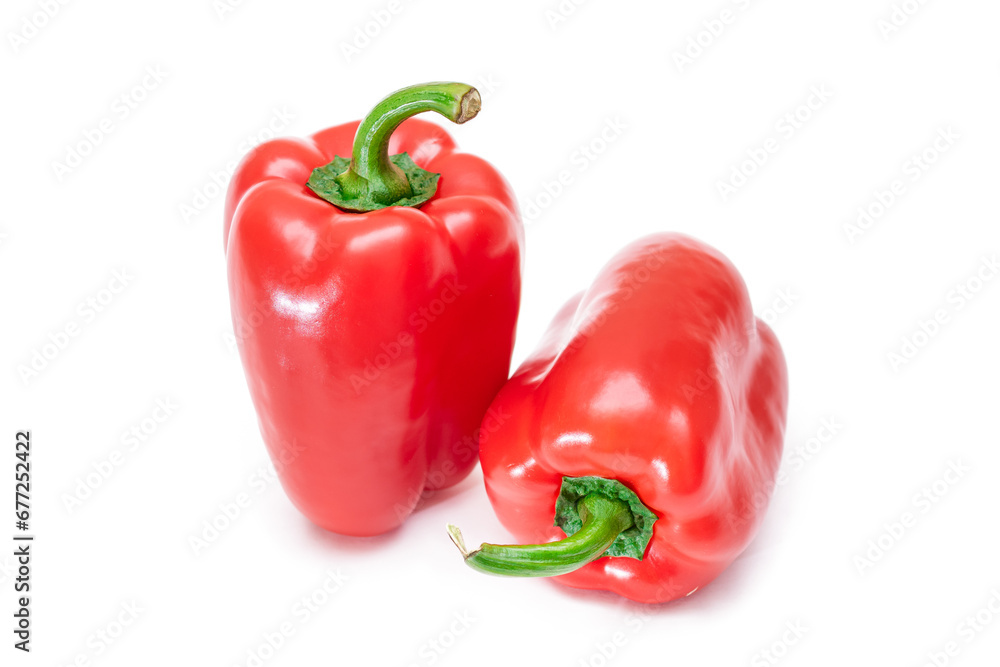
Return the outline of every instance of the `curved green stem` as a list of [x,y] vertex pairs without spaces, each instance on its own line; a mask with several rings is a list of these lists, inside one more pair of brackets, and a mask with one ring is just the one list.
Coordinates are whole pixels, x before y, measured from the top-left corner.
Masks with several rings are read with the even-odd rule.
[[621,533],[634,525],[634,516],[627,503],[598,493],[592,493],[581,498],[577,504],[577,509],[583,522],[582,528],[565,539],[547,544],[523,545],[504,545],[482,544],[479,549],[470,552],[465,547],[461,533],[457,527],[449,524],[448,531],[453,541],[462,553],[466,563],[474,569],[487,573],[510,576],[541,577],[562,575],[573,571],[601,557]]
[[351,160],[344,169],[345,158],[338,157],[328,165],[315,169],[307,184],[317,195],[346,210],[364,212],[395,205],[416,206],[428,200],[436,192],[437,175],[426,172],[415,165],[406,154],[389,157],[388,148],[391,136],[403,121],[419,113],[434,111],[456,123],[461,124],[475,117],[481,108],[480,93],[473,87],[463,83],[441,82],[415,85],[394,92],[377,104],[361,123],[355,136]]

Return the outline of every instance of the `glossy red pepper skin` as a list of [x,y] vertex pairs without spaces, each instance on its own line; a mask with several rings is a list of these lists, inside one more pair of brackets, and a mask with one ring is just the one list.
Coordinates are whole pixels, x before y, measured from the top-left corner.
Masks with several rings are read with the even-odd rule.
[[760,525],[774,485],[781,454],[787,403],[787,372],[781,348],[769,327],[753,315],[746,287],[730,261],[704,243],[679,235],[661,234],[637,240],[612,259],[586,293],[576,296],[559,312],[536,352],[524,362],[493,402],[490,413],[505,419],[482,443],[480,454],[489,498],[502,523],[522,542],[549,542],[566,537],[553,523],[553,510],[563,477],[597,476],[624,482],[658,518],[643,559],[604,556],[554,580],[573,587],[610,590],[639,602],[663,602],[687,595],[710,582],[746,548]]
[[304,139],[281,138],[256,147],[237,168],[226,199],[225,234],[232,316],[242,362],[264,440],[286,493],[301,512],[326,530],[349,535],[376,535],[397,527],[412,511],[425,489],[441,489],[467,476],[476,461],[479,421],[508,374],[519,303],[523,232],[511,190],[500,174],[481,158],[456,152],[453,140],[439,125],[409,118],[391,135],[390,152],[407,152],[419,166],[442,175],[435,196],[420,208],[392,207],[365,213],[347,213],[314,195],[305,185],[313,169],[350,154],[358,122],[336,126]]

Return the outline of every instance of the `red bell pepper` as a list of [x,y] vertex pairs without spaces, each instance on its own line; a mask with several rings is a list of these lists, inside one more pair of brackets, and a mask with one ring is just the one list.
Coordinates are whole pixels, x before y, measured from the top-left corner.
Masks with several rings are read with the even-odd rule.
[[576,296],[559,312],[536,352],[525,361],[494,400],[490,413],[507,416],[482,443],[480,454],[488,495],[503,525],[527,545],[484,545],[470,553],[454,525],[448,530],[470,566],[489,573],[519,576],[557,576],[556,581],[573,587],[610,590],[640,602],[662,602],[688,595],[713,580],[747,547],[760,525],[774,485],[781,455],[787,402],[787,373],[781,349],[771,329],[753,315],[746,287],[735,268],[722,254],[699,242],[680,235],[659,234],[636,241],[613,258],[586,293]]
[[473,118],[481,107],[478,91],[461,83],[415,85],[388,96],[362,121],[332,127],[304,139],[282,138],[258,146],[244,159],[233,176],[226,202],[225,233],[232,316],[242,363],[265,442],[286,493],[303,514],[324,529],[348,535],[375,535],[399,526],[427,491],[451,486],[469,474],[477,459],[479,421],[508,375],[519,303],[523,232],[512,191],[498,172],[481,158],[455,152],[453,140],[439,126],[408,117],[432,110],[459,124]]

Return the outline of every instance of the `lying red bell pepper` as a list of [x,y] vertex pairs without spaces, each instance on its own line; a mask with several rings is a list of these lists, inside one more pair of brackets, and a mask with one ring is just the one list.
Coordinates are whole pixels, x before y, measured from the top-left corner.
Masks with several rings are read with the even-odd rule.
[[681,235],[660,234],[636,241],[613,258],[586,293],[576,296],[559,312],[537,351],[525,361],[492,403],[491,414],[507,416],[483,442],[480,455],[489,497],[503,525],[520,540],[542,544],[508,546],[485,544],[470,553],[454,525],[448,530],[470,566],[489,573],[519,576],[557,576],[556,581],[573,587],[610,590],[642,603],[662,602],[688,595],[713,580],[746,548],[760,525],[773,488],[781,455],[787,402],[786,368],[780,346],[768,326],[754,317],[744,282],[730,262],[713,248]]
[[523,232],[512,191],[497,171],[479,157],[455,152],[453,140],[439,126],[408,117],[431,110],[461,124],[478,113],[481,99],[475,88],[454,82],[406,87],[381,101],[364,120],[329,128],[305,139],[281,138],[256,147],[235,171],[227,197],[225,233],[232,315],[239,350],[262,434],[288,496],[306,517],[327,530],[350,535],[375,535],[399,526],[427,491],[451,486],[467,475],[477,460],[479,423],[495,393],[507,379],[519,305]]

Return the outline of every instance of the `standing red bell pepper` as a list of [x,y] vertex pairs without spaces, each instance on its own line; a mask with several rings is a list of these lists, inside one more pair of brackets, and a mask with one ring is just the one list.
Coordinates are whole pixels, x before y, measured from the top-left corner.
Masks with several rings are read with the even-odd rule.
[[556,581],[578,588],[608,589],[639,602],[661,602],[687,595],[710,582],[746,548],[760,525],[773,488],[781,455],[787,402],[786,366],[773,331],[753,315],[746,287],[733,265],[713,248],[681,235],[659,234],[632,243],[609,262],[587,292],[572,299],[557,316],[537,351],[527,359],[494,400],[491,414],[508,416],[483,442],[480,453],[488,495],[502,523],[521,541],[544,543],[518,546],[485,545],[469,553],[455,527],[448,529],[471,567],[491,573],[518,576],[558,576]]
[[408,117],[432,110],[460,124],[474,117],[481,106],[478,91],[461,83],[441,83],[408,87],[387,97],[362,121],[332,127],[305,139],[281,138],[256,147],[237,168],[227,196],[225,235],[233,322],[241,358],[265,443],[289,498],[311,521],[331,531],[352,535],[375,535],[399,526],[426,491],[451,486],[466,476],[476,462],[478,427],[489,403],[508,375],[519,303],[523,233],[512,191],[498,172],[479,157],[454,152],[454,141],[439,126]]

